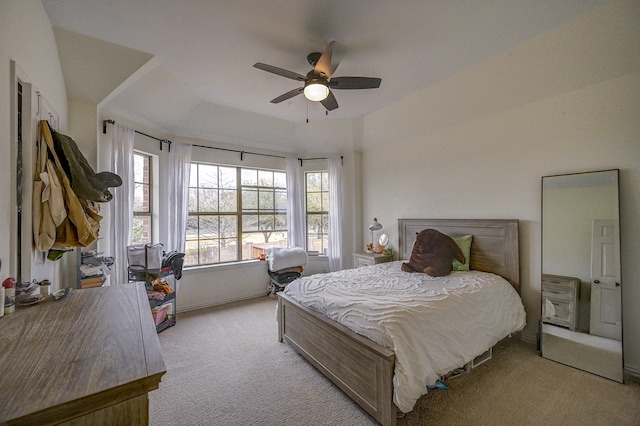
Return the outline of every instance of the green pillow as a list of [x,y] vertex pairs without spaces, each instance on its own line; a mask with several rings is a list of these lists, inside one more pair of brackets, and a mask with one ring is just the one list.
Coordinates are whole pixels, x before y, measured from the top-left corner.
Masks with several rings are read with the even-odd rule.
[[472,235],[464,235],[466,236],[452,237],[452,238],[460,248],[466,259],[466,263],[462,264],[458,260],[454,259],[453,262],[453,271],[469,271],[470,256],[470,252],[472,241]]

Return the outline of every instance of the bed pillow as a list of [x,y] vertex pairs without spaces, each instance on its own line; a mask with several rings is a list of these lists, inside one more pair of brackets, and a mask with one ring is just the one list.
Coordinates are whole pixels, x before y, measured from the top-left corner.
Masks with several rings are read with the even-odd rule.
[[453,262],[453,271],[469,271],[470,256],[470,252],[472,241],[472,235],[466,235],[464,236],[452,237],[461,250],[465,257],[466,263],[463,264],[454,258]]
[[306,265],[308,258],[306,251],[303,248],[297,247],[286,248],[282,247],[272,247],[267,250],[269,269],[272,271],[277,271],[288,268]]

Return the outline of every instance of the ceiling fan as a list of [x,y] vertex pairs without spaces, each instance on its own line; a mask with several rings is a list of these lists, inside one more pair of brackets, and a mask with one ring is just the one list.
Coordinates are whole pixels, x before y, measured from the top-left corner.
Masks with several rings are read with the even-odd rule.
[[330,89],[369,89],[378,88],[381,82],[381,78],[363,77],[331,77],[339,64],[332,56],[335,41],[328,43],[323,53],[313,52],[307,56],[308,63],[314,67],[306,76],[295,72],[259,62],[253,65],[256,68],[294,80],[304,82],[304,86],[289,91],[271,100],[270,103],[279,103],[303,93],[308,100],[320,102],[328,112],[338,108],[338,102]]

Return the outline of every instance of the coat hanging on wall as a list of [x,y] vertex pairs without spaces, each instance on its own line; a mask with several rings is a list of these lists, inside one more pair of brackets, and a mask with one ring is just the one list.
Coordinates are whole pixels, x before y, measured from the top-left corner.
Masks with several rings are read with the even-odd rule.
[[98,201],[105,202],[113,198],[107,188],[120,186],[122,182],[119,176],[109,172],[95,173],[72,139],[67,136],[52,131],[46,121],[39,121],[40,133],[37,161],[37,175],[34,181],[33,220],[34,244],[39,251],[50,250],[47,257],[51,260],[57,260],[67,251],[77,247],[86,247],[97,239],[102,218],[99,214]]

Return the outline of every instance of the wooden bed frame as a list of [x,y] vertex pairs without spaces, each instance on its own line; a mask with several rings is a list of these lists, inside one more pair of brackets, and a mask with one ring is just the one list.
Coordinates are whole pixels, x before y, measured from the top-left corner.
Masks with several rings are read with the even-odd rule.
[[[375,343],[317,312],[301,305],[279,291],[278,304],[279,342],[286,341],[343,391],[379,422],[384,425],[396,425],[396,408],[393,402],[393,380],[395,357],[394,352]],[[507,279],[519,293],[519,272],[518,220],[470,219],[399,219],[399,260],[409,259],[417,232],[430,227],[451,236],[473,235],[470,268],[476,270],[495,273]]]

